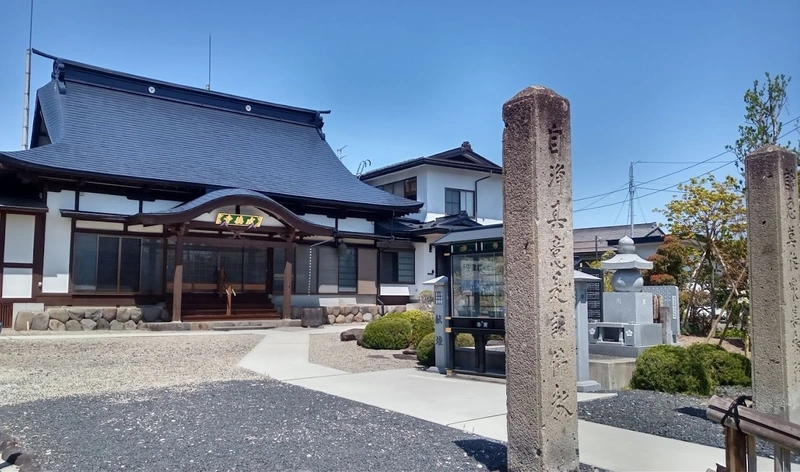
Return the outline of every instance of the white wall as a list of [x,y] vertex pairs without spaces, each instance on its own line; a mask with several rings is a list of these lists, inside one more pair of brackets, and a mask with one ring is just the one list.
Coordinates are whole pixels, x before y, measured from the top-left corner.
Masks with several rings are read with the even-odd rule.
[[32,298],[33,269],[29,268],[3,268],[3,277],[2,298]]
[[445,188],[475,191],[475,182],[479,179],[490,176],[477,184],[477,219],[480,224],[494,224],[502,222],[503,214],[502,185],[502,175],[491,174],[476,171],[429,166],[425,166],[427,175],[427,190],[428,200],[426,204],[427,209],[426,222],[445,215]]
[[81,192],[79,198],[79,211],[105,213],[127,215],[133,215],[139,213],[139,201],[129,199],[124,196],[85,192]]
[[42,289],[43,293],[69,293],[69,266],[71,250],[71,219],[62,217],[60,213],[61,209],[74,210],[75,195],[73,191],[62,191],[60,192],[48,192],[47,198],[48,212],[46,216],[44,258]]
[[[358,232],[363,233],[374,234],[374,223],[361,218],[344,218],[338,220],[338,227],[340,231]],[[336,220],[327,216],[315,214],[306,214],[301,217],[308,221],[320,225],[332,228],[336,228]]]
[[35,224],[35,216],[31,215],[27,215],[7,214],[6,218],[4,256],[5,262],[16,263],[25,263],[29,264],[33,263],[34,240]]
[[[424,170],[430,166],[420,166],[400,171],[387,175],[363,181],[375,187],[395,182],[416,176],[417,180],[417,201],[425,203],[428,201],[428,174]],[[427,204],[424,204],[418,213],[406,215],[409,217],[423,220],[427,211]]]
[[183,202],[177,201],[157,200],[155,201],[143,201],[142,207],[144,212],[157,212],[167,210],[183,204]]

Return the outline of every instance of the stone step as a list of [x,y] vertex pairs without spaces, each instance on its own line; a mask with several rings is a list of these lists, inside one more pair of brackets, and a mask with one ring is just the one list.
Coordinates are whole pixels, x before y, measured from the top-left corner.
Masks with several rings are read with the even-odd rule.
[[245,325],[225,326],[221,326],[213,325],[208,328],[214,331],[231,331],[252,330],[269,329],[273,329],[277,326],[261,325]]

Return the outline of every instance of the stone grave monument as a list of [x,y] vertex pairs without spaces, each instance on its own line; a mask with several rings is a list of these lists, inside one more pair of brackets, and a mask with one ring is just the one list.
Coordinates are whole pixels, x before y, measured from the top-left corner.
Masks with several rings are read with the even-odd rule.
[[574,277],[573,268],[571,130],[569,101],[547,88],[534,85],[523,90],[503,105],[502,115],[505,126],[503,137],[504,180],[503,185],[504,217],[504,277],[506,316],[507,444],[508,470],[512,472],[529,471],[579,471],[576,375],[576,337]]
[[627,236],[619,240],[618,253],[612,258],[601,263],[602,270],[614,270],[611,280],[614,291],[603,293],[603,321],[589,323],[589,333],[590,353],[595,354],[622,357],[638,357],[645,349],[662,343],[662,326],[653,322],[655,294],[643,291],[644,280],[640,270],[652,269],[653,263],[643,259],[636,253],[633,240]]

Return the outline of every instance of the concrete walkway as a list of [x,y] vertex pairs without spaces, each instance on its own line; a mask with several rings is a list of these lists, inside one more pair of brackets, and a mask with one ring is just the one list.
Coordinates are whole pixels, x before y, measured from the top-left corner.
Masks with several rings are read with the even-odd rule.
[[[500,441],[507,441],[505,384],[446,377],[434,372],[405,369],[353,374],[310,363],[308,354],[309,336],[316,334],[336,333],[352,327],[348,325],[298,331],[271,330],[263,332],[264,338],[238,365],[281,381],[422,419]],[[580,458],[583,463],[618,472],[677,471],[702,471],[715,468],[715,463],[724,463],[724,450],[588,422],[581,420],[579,424]],[[773,465],[772,459],[758,458],[758,468],[771,471]],[[579,393],[578,401],[589,401],[610,395]]]

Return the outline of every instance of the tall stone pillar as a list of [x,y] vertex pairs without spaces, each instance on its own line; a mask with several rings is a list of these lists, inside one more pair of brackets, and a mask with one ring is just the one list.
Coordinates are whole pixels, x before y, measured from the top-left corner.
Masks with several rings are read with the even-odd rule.
[[503,105],[504,232],[506,331],[508,458],[508,471],[575,471],[579,470],[576,377],[575,298],[573,276],[572,191],[570,106],[567,100],[546,87],[532,86],[520,92]]
[[800,228],[798,221],[797,157],[791,151],[775,146],[766,146],[747,156],[745,162],[748,233],[748,243],[752,337],[753,383],[755,407],[761,411],[780,416],[795,423],[800,423],[800,302],[798,288],[800,281]]

